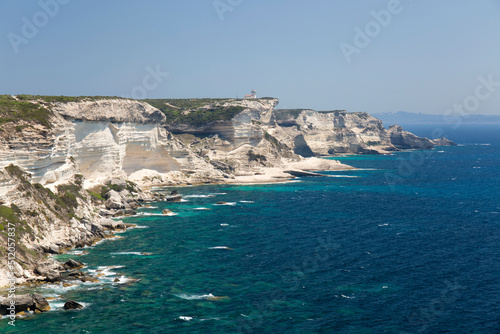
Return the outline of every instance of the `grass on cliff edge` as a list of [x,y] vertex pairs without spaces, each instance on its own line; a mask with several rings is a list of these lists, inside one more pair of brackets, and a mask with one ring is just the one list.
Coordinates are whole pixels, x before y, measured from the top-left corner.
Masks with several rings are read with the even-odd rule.
[[235,99],[207,99],[147,99],[143,101],[162,111],[165,115],[168,123],[179,124],[185,124],[195,126],[202,126],[215,121],[219,121],[230,120],[246,108],[239,106],[221,106],[216,104],[226,101],[234,101]]
[[32,122],[43,125],[48,128],[52,127],[49,121],[52,114],[52,112],[40,105],[31,102],[19,100],[19,101],[8,95],[0,95],[0,125],[11,122],[17,122],[21,121]]
[[111,96],[52,96],[34,95],[22,94],[16,96],[19,100],[23,101],[27,101],[40,100],[51,103],[58,102],[66,103],[71,102],[96,101],[100,100],[113,99],[128,99],[123,97]]

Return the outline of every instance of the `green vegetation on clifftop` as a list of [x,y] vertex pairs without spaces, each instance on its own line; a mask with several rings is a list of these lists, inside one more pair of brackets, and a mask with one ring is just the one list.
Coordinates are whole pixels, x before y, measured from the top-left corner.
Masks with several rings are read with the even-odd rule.
[[23,94],[15,96],[20,100],[25,101],[34,101],[39,100],[50,103],[59,102],[65,103],[72,102],[95,101],[101,100],[112,99],[125,99],[127,98],[112,96],[54,96],[32,95]]
[[9,95],[0,95],[0,125],[11,122],[18,122],[23,121],[28,122],[32,122],[43,125],[49,128],[51,127],[49,120],[53,112],[42,106],[31,102],[21,100],[17,100]]
[[246,108],[239,106],[220,106],[221,103],[234,100],[235,99],[212,99],[206,98],[204,99],[148,99],[144,101],[163,112],[167,119],[167,123],[180,124],[185,124],[193,126],[202,126],[215,121],[221,121],[230,120]]

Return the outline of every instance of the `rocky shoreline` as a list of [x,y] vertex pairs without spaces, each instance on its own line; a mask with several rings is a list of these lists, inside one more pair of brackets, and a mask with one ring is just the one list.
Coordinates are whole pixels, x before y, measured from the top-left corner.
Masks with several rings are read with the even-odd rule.
[[[94,210],[100,213],[93,218],[98,220],[81,219],[82,225],[90,227],[87,236],[73,241],[60,240],[54,243],[35,246],[42,255],[36,262],[28,263],[23,258],[13,262],[12,273],[14,277],[8,276],[7,283],[4,287],[6,296],[0,296],[0,315],[11,319],[29,316],[31,314],[41,313],[51,310],[46,298],[38,293],[31,293],[15,294],[16,290],[30,291],[37,288],[42,284],[59,284],[64,287],[70,286],[78,283],[91,282],[98,283],[102,274],[98,271],[94,274],[83,271],[85,264],[71,258],[63,263],[55,259],[50,255],[67,253],[68,251],[95,245],[105,239],[117,238],[116,233],[123,232],[130,228],[136,228],[135,224],[125,223],[121,220],[114,220],[110,217],[137,215],[136,208],[150,206],[150,203],[163,200],[178,201],[183,197],[175,191],[170,197],[163,194],[144,191],[136,185],[121,179],[113,179],[104,185],[108,191],[103,193],[104,197],[101,201],[92,203]],[[67,300],[63,308],[67,310],[84,308],[77,301]],[[17,282],[12,285],[12,278]],[[20,266],[17,262],[21,262],[24,266]],[[129,283],[135,282],[131,279]]]
[[[228,99],[205,102],[190,100],[180,114],[171,113],[172,100],[168,105],[159,100],[152,104],[142,101],[111,98],[93,99],[77,98],[70,102],[60,102],[60,98],[24,96],[4,101],[14,108],[19,105],[34,112],[23,119],[3,122],[0,134],[0,287],[6,287],[9,296],[11,288],[47,283],[73,284],[72,281],[94,281],[100,279],[82,271],[77,261],[58,262],[49,256],[93,245],[133,226],[124,223],[118,218],[136,215],[137,209],[157,201],[176,202],[183,198],[175,191],[167,195],[153,191],[154,187],[178,187],[184,185],[219,184],[243,184],[281,182],[304,176],[321,176],[314,172],[353,169],[337,161],[323,158],[343,154],[383,154],[406,149],[429,149],[437,145],[453,145],[451,141],[441,139],[434,141],[416,136],[395,125],[385,130],[381,121],[365,113],[348,113],[344,111],[274,110],[279,101],[273,98],[249,100]],[[28,293],[14,299],[22,306],[18,310],[24,314],[43,312],[47,309],[42,296]],[[7,307],[13,298],[0,298],[0,313],[7,315]],[[15,242],[14,261],[8,261],[9,253],[8,240]],[[67,301],[69,308],[79,308],[78,301]],[[208,122],[200,122],[190,114],[206,118]],[[41,111],[47,118],[40,122]],[[178,117],[173,121],[166,116]],[[174,215],[169,210],[164,215]]]

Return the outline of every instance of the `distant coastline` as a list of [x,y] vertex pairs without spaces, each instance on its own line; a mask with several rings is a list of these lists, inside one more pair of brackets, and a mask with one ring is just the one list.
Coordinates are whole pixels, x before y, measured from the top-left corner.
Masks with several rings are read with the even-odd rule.
[[447,124],[454,125],[460,122],[460,124],[500,124],[500,115],[463,114],[465,115],[453,114],[448,115],[442,114],[411,113],[402,111],[399,111],[395,113],[388,112],[382,113],[372,113],[373,116],[383,121],[385,126],[389,126],[395,124],[403,125],[410,124]]

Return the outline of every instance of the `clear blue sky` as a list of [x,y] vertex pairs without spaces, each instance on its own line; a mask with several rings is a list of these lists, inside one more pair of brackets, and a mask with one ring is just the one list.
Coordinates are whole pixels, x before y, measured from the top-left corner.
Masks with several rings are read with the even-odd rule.
[[[259,96],[279,97],[281,108],[346,109],[350,111],[382,112],[403,110],[409,112],[440,113],[474,94],[480,76],[500,82],[500,0],[401,0],[397,11],[385,27],[376,22],[370,11],[387,10],[390,1],[304,0],[219,0],[227,6],[217,11],[212,0],[64,0],[57,10],[49,6],[52,16],[45,14],[38,0],[1,0],[0,5],[2,16],[0,23],[0,94],[82,95],[109,95],[130,96],[135,88],[144,87],[143,80],[148,74],[147,67],[170,73],[167,77],[161,76],[158,84],[148,77],[146,94],[150,98],[228,97],[242,96],[255,87]],[[344,42],[355,47],[355,28],[365,29],[366,25],[374,30],[367,46],[358,43],[358,53],[351,54],[351,63],[347,62],[340,46]],[[500,114],[500,86],[474,109],[473,113]],[[25,28],[23,36],[23,16],[31,24],[38,23],[37,33]],[[57,0],[41,0],[50,3]]]

